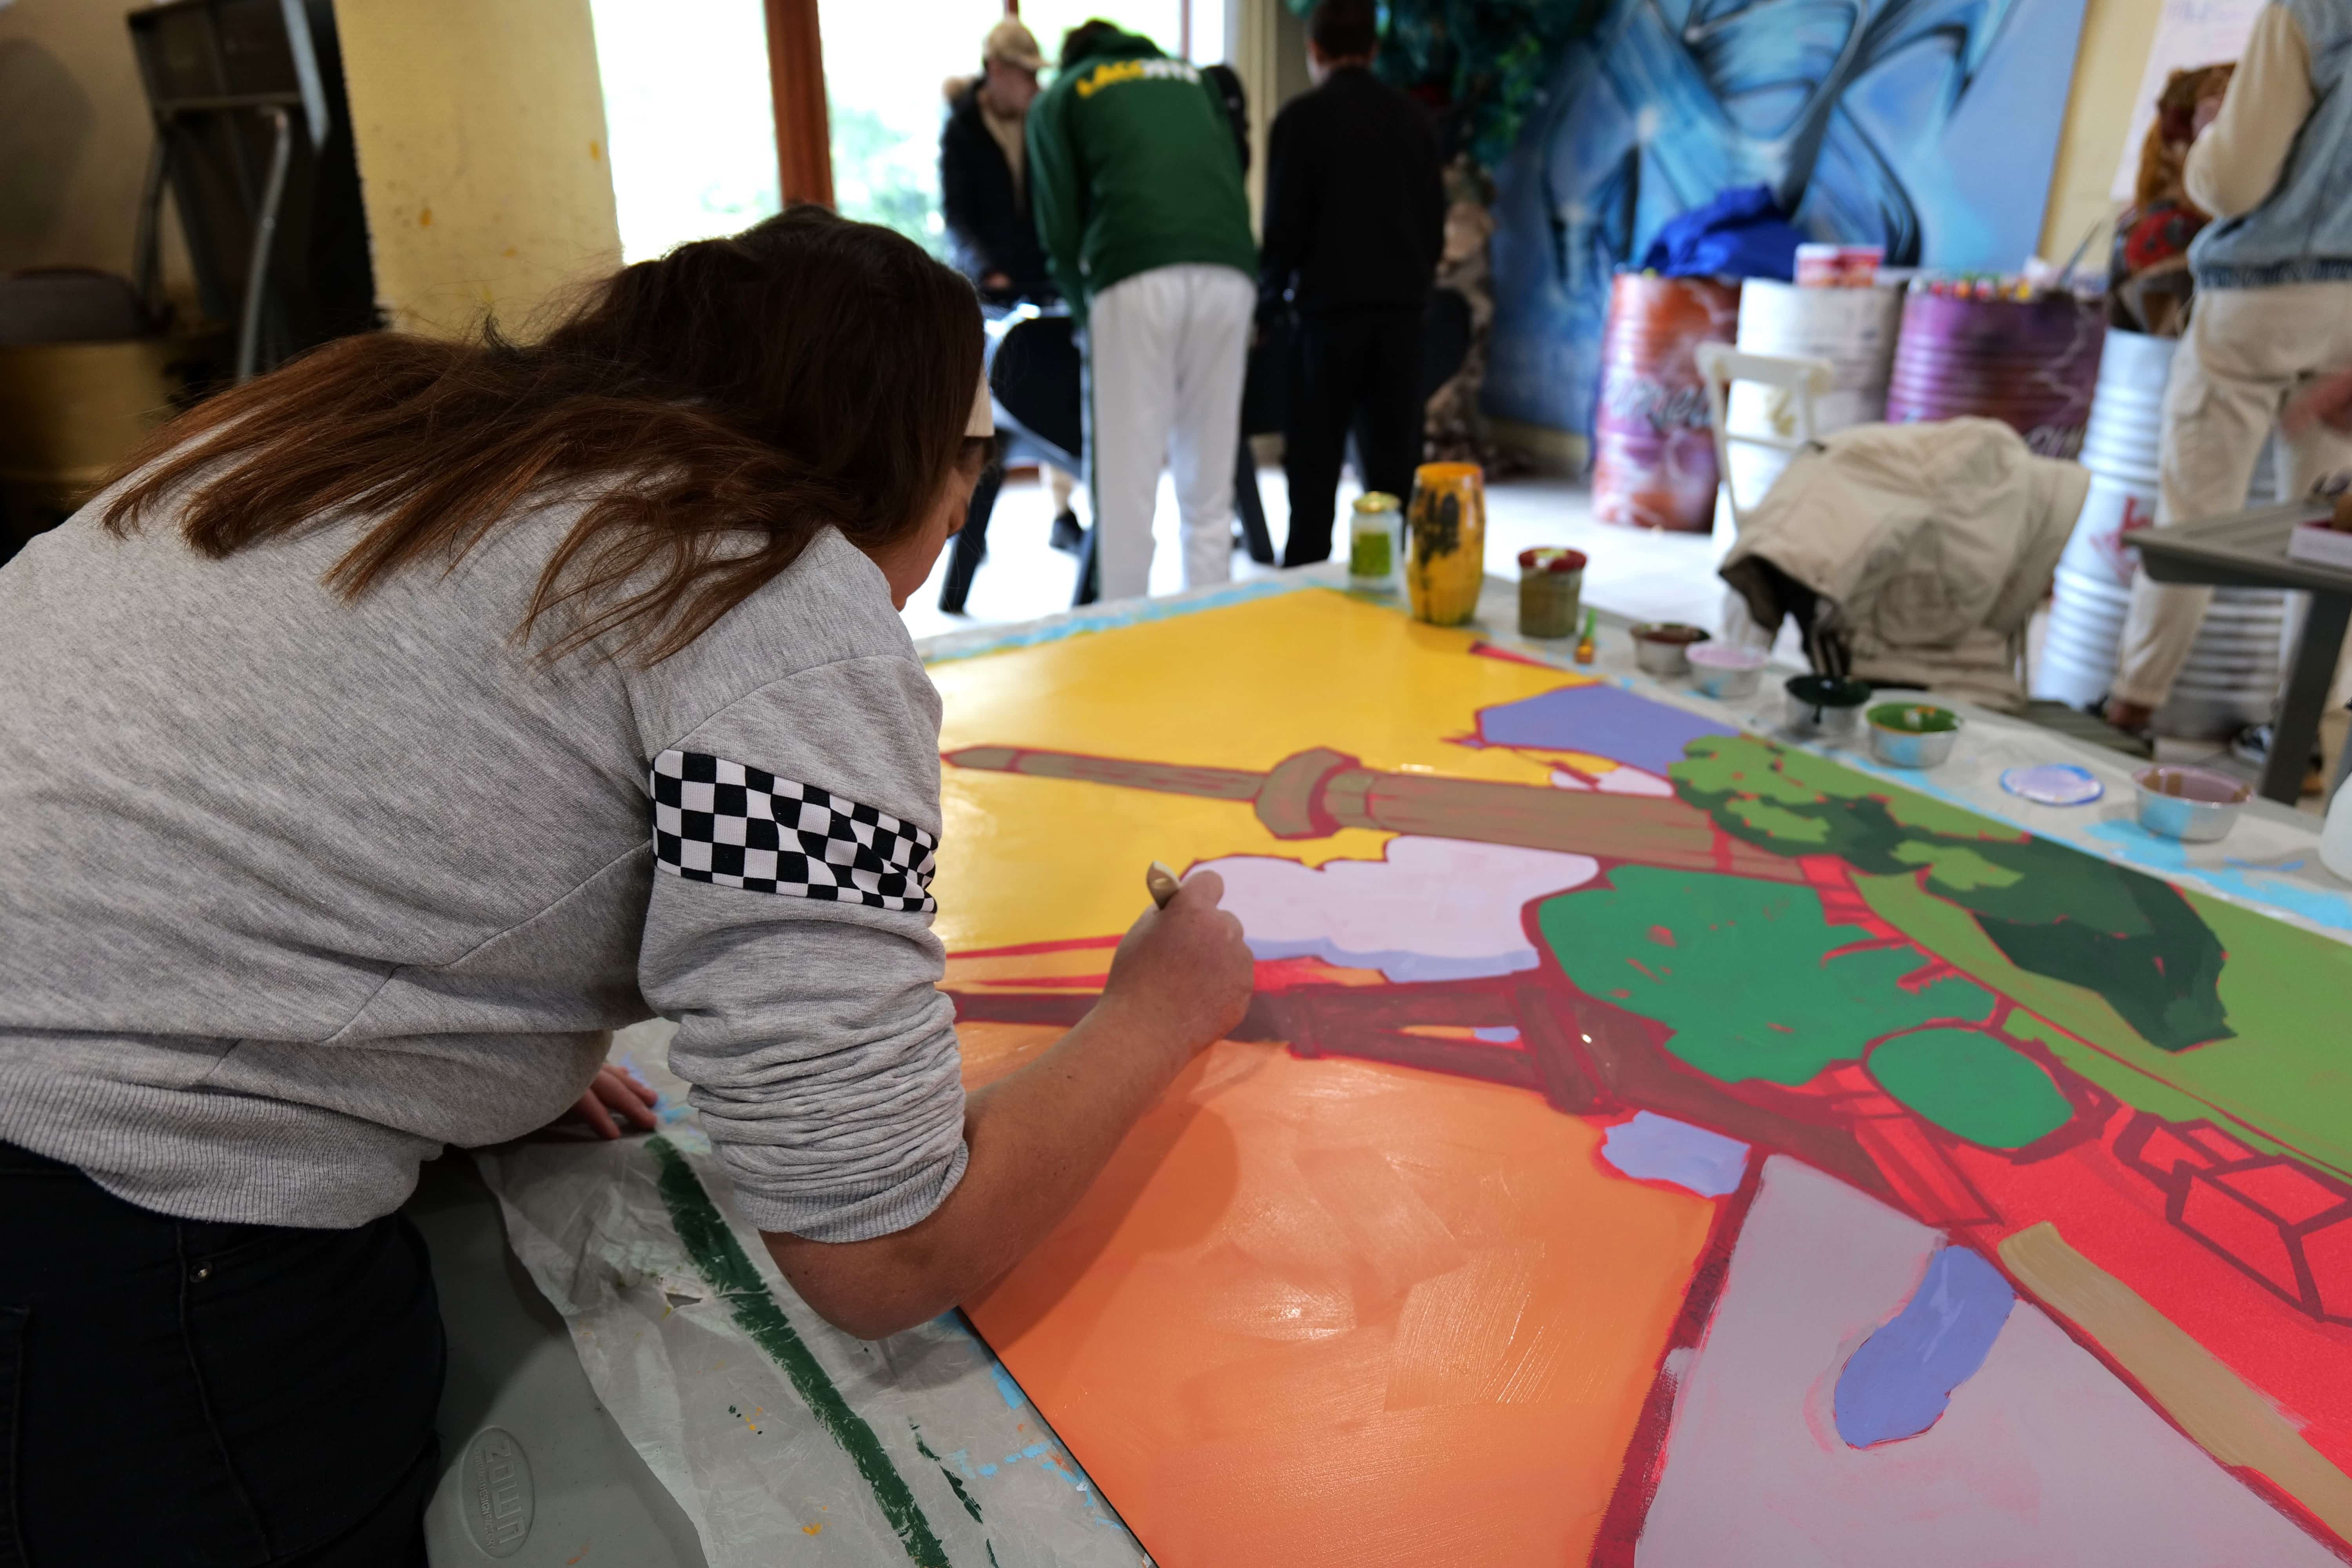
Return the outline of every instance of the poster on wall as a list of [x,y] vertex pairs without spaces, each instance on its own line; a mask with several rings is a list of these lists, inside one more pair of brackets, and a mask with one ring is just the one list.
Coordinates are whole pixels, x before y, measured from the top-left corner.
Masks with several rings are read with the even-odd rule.
[[1608,0],[1596,28],[1567,47],[1551,74],[1543,106],[1496,173],[1496,323],[1485,404],[1490,415],[1559,429],[1590,429],[1610,275],[1640,254],[1664,222],[1730,187],[1767,184],[1812,238],[1885,247],[1889,264],[1957,270],[2016,269],[2036,247],[2081,31],[2084,0],[1866,0],[1830,8],[1811,0]]

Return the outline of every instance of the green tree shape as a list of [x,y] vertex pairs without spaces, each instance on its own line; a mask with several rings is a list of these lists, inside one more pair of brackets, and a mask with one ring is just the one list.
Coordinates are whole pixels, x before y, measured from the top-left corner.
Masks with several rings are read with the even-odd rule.
[[2082,986],[2104,997],[2150,1044],[2170,1052],[2232,1036],[2217,987],[2226,954],[2218,937],[2177,889],[2156,879],[1871,780],[1823,759],[1743,735],[1696,739],[1668,772],[1682,800],[1707,813],[1727,834],[1786,856],[1833,855],[1865,875],[1919,875],[1931,891],[1969,910],[1986,935],[2021,970]]
[[1862,927],[1831,923],[1814,890],[1729,875],[1622,865],[1612,869],[1608,883],[1555,896],[1537,907],[1537,930],[1564,972],[1580,988],[1673,1028],[1666,1048],[1694,1068],[1721,1080],[1801,1085],[1838,1062],[1861,1060],[1881,1038],[1933,1025],[1987,1021],[2000,1002],[1990,991],[1958,974],[1905,984],[1926,963],[1916,949],[1891,947]]

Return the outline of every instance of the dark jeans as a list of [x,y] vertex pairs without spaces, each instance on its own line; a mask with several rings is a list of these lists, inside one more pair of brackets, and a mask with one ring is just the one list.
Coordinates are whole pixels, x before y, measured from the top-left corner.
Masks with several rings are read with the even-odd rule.
[[1329,559],[1337,489],[1349,434],[1353,430],[1364,486],[1407,500],[1422,449],[1421,356],[1423,310],[1412,308],[1301,313],[1296,331],[1284,458],[1291,514],[1283,565],[1295,566]]
[[404,1215],[339,1232],[184,1221],[145,1210],[110,1194],[75,1169],[0,1142],[0,1568],[194,1565],[215,1568],[418,1568],[425,1562],[421,1519],[440,1469],[434,1425],[446,1361],[441,1323],[425,1245]]

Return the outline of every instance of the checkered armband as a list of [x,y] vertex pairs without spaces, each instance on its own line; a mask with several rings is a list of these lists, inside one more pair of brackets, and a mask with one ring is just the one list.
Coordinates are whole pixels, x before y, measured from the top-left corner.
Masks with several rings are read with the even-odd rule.
[[917,826],[823,790],[712,755],[672,749],[657,755],[651,773],[656,860],[661,869],[692,881],[927,914],[937,910],[928,889],[935,870],[936,839]]

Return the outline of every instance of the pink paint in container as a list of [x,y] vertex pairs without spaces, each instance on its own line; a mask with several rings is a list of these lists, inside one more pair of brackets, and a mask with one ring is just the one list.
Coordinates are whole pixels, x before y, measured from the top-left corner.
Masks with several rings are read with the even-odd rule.
[[1692,647],[1687,653],[1695,687],[1704,694],[1720,700],[1738,700],[1756,693],[1768,656],[1764,652],[1725,642],[1710,642]]

